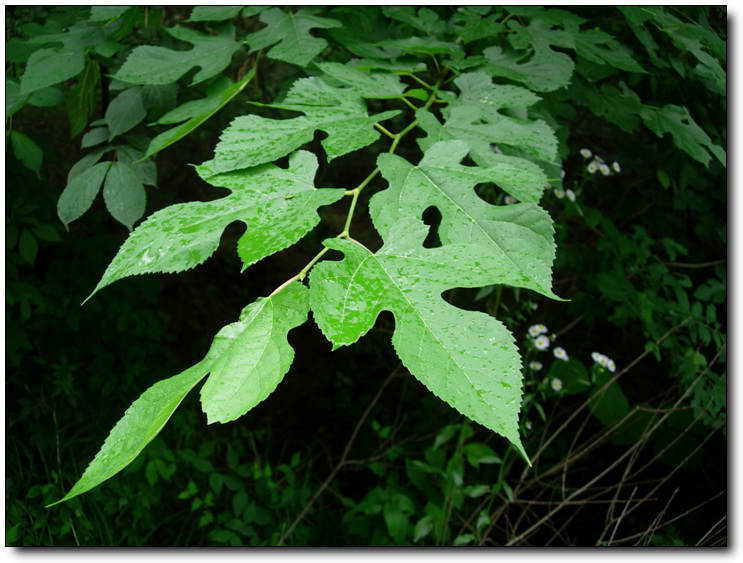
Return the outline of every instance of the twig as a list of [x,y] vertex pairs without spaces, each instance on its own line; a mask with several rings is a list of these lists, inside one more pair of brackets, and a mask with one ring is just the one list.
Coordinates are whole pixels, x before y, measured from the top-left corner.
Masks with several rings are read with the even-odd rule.
[[289,527],[282,535],[276,546],[281,546],[286,539],[292,532],[296,526],[304,517],[312,505],[333,480],[338,472],[347,462],[347,457],[359,431],[373,407],[375,406],[389,382],[397,375],[402,365],[401,363],[387,378],[382,385],[373,399],[367,407],[358,422],[345,448],[340,460],[332,471],[329,476],[318,489]]

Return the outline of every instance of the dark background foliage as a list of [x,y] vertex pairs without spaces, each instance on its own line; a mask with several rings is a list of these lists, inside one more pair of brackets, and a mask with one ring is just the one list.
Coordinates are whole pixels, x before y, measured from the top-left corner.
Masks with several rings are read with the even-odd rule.
[[[290,332],[295,362],[276,392],[247,415],[230,424],[207,426],[195,392],[187,398],[161,433],[123,473],[69,503],[46,509],[74,484],[127,407],[150,385],[200,361],[219,328],[234,321],[245,304],[266,295],[308,263],[322,239],[339,232],[345,219],[343,202],[322,210],[323,223],[297,245],[263,260],[241,275],[235,245],[242,227],[228,227],[214,258],[184,274],[139,276],[114,283],[81,307],[129,231],[108,214],[101,199],[66,231],[55,213],[70,167],[86,153],[70,132],[65,106],[27,107],[12,118],[12,128],[34,139],[44,153],[39,175],[23,164],[6,141],[6,451],[6,545],[42,546],[309,545],[726,545],[727,481],[726,384],[727,282],[727,170],[713,157],[707,167],[687,155],[669,135],[660,137],[646,127],[598,115],[591,104],[602,87],[628,84],[647,106],[683,105],[717,145],[726,148],[726,96],[714,93],[703,75],[695,74],[694,55],[666,33],[653,33],[658,52],[651,52],[618,9],[590,7],[570,9],[629,47],[649,75],[612,70],[596,79],[596,65],[580,58],[570,88],[546,96],[541,108],[555,120],[566,174],[561,187],[574,190],[576,202],[546,190],[542,203],[555,220],[558,249],[553,289],[570,301],[558,302],[506,288],[483,292],[456,290],[446,297],[459,306],[488,311],[507,323],[524,347],[527,398],[523,419],[524,444],[535,462],[531,471],[508,449],[506,441],[468,421],[421,386],[400,365],[389,343],[394,318],[384,313],[366,339],[335,352],[312,321]],[[235,116],[246,113],[244,99],[270,101],[302,72],[297,68],[264,58],[260,79],[197,131],[157,157],[158,188],[148,189],[147,214],[177,202],[214,199],[224,194],[201,181],[190,165],[210,159],[220,134]],[[341,187],[360,183],[377,154],[372,149],[363,155],[350,155],[319,169],[317,185]],[[75,21],[78,12],[47,7],[6,7],[6,39],[28,37],[28,23],[44,24],[50,17]],[[576,374],[606,382],[610,373],[596,369],[590,355],[597,350],[611,357],[622,374],[601,408],[589,405],[592,391],[567,387]],[[185,20],[191,8],[169,7],[126,41],[171,46],[174,42],[163,30]],[[680,21],[691,22],[726,42],[727,14],[721,7],[686,7],[667,10]],[[570,369],[529,346],[528,326],[543,322],[571,357]],[[587,172],[582,147],[621,165],[621,172],[606,176]],[[102,118],[110,94],[103,80],[91,119]],[[226,74],[236,76],[248,53],[239,52]],[[255,18],[236,20],[243,33],[256,30]],[[563,392],[552,392],[544,377],[564,381]],[[357,230],[372,232],[368,218],[360,215]],[[22,72],[23,65],[6,62],[6,75]],[[541,373],[527,369],[534,358],[544,363]]]

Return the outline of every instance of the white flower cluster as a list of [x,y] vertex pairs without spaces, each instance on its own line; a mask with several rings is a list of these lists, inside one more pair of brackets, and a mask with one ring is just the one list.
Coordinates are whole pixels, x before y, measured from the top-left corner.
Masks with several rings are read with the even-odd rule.
[[584,148],[580,150],[580,152],[584,159],[588,159],[593,158],[587,166],[588,173],[594,174],[599,170],[603,176],[609,176],[613,173],[621,173],[621,168],[618,162],[614,161],[610,167],[600,156],[593,154],[588,148]]
[[[528,332],[533,341],[535,347],[541,351],[547,350],[554,339],[554,334],[551,339],[548,335],[547,337],[548,329],[544,324],[536,324],[529,327]],[[560,347],[556,347],[553,351],[554,356],[558,359],[566,361],[569,359],[568,355],[564,349]],[[538,369],[531,366],[536,371],[542,368],[540,363]]]
[[602,367],[607,369],[611,372],[614,373],[616,369],[616,366],[613,360],[604,355],[597,352],[592,352],[592,359]]

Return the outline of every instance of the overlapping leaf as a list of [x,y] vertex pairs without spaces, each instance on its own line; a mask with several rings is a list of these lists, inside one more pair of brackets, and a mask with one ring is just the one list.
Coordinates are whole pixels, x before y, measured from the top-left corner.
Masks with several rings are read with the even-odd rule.
[[230,189],[232,193],[227,197],[207,202],[192,202],[173,205],[155,213],[139,226],[124,243],[104,274],[93,293],[116,280],[131,275],[156,272],[180,272],[200,264],[210,257],[217,248],[224,228],[234,221],[242,221],[248,228],[238,242],[238,251],[245,268],[261,259],[287,247],[296,242],[319,222],[318,207],[332,203],[343,197],[344,190],[314,189],[313,182],[318,165],[316,157],[308,152],[300,151],[291,156],[288,170],[271,164],[209,178],[209,183]]
[[241,81],[233,84],[226,77],[216,80],[207,91],[207,96],[202,99],[189,101],[169,112],[158,120],[158,124],[185,122],[156,136],[149,145],[146,156],[149,157],[180,140],[192,132],[216,113],[244,89],[254,76],[256,69],[251,69]]
[[502,283],[534,290],[550,297],[556,298],[551,289],[551,269],[555,254],[554,231],[549,215],[535,203],[522,203],[506,206],[496,206],[486,203],[473,191],[476,184],[494,182],[510,192],[522,194],[522,198],[535,202],[540,198],[545,179],[538,167],[521,159],[494,154],[496,165],[487,168],[462,166],[460,162],[468,152],[467,146],[461,141],[439,142],[428,149],[418,167],[395,155],[383,154],[378,159],[378,166],[390,187],[374,195],[370,202],[370,210],[375,227],[384,238],[394,227],[398,221],[408,218],[421,218],[424,211],[431,205],[440,209],[442,217],[438,232],[442,244],[472,243],[481,246],[481,252],[495,263]]
[[198,66],[200,70],[194,75],[191,85],[197,84],[221,72],[229,65],[233,55],[242,45],[234,39],[235,33],[234,25],[224,24],[220,26],[218,35],[208,35],[189,28],[179,27],[168,29],[168,33],[176,38],[193,44],[194,48],[184,51],[177,51],[158,46],[142,46],[136,47],[116,74],[115,78],[134,84],[167,84],[178,80],[189,71]]
[[441,296],[446,289],[457,287],[475,287],[498,283],[507,283],[495,260],[476,245],[457,244],[430,249],[421,247],[428,228],[420,221],[402,218],[388,231],[383,248],[374,253],[355,241],[339,239],[325,240],[327,247],[343,252],[344,260],[320,262],[310,273],[311,307],[318,325],[335,347],[352,344],[370,329],[381,311],[391,311],[395,317],[395,330],[391,341],[403,364],[430,390],[462,413],[510,440],[527,459],[518,434],[518,420],[522,391],[519,354],[511,334],[500,322],[483,313],[461,310],[445,302]]
[[274,296],[259,299],[244,310],[240,320],[223,328],[216,336],[206,356],[202,361],[178,375],[154,384],[136,400],[113,429],[100,450],[82,476],[65,497],[53,504],[68,500],[97,486],[129,465],[152,439],[160,432],[182,400],[207,374],[211,374],[202,390],[202,404],[209,422],[226,422],[242,415],[268,396],[276,387],[290,367],[293,357],[293,351],[286,340],[288,331],[306,321],[309,308],[309,291],[299,283],[292,283]]
[[330,160],[369,145],[379,139],[379,134],[373,127],[374,123],[388,119],[400,113],[397,109],[369,116],[362,98],[355,90],[348,88],[333,88],[317,77],[296,80],[284,102],[269,106],[305,113],[306,117],[278,120],[269,119],[253,115],[239,117],[225,130],[215,151],[215,158],[200,167],[201,176],[237,170],[273,161],[286,155],[312,140],[317,129],[329,133],[322,143]]
[[552,163],[556,159],[558,142],[554,132],[548,124],[542,120],[517,119],[499,112],[504,108],[527,108],[540,99],[531,92],[521,87],[494,84],[488,76],[481,72],[460,75],[454,82],[462,91],[458,98],[449,95],[450,106],[445,113],[446,120],[443,126],[428,110],[418,110],[417,116],[422,128],[429,134],[418,142],[424,151],[439,140],[462,140],[469,146],[474,161],[483,166],[489,166],[493,161],[492,145],[507,145],[517,149],[527,156]]
[[293,13],[276,8],[272,8],[261,13],[260,20],[267,24],[266,28],[246,36],[246,40],[252,51],[274,46],[266,53],[269,58],[284,61],[304,67],[323,51],[327,45],[327,41],[311,34],[313,28],[323,29],[341,27],[342,23],[334,19],[317,16],[321,8],[314,6],[306,6]]

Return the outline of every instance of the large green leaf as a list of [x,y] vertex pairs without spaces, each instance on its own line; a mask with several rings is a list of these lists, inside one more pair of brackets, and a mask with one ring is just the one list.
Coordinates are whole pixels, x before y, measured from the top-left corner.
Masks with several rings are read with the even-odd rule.
[[453,287],[474,287],[507,282],[496,261],[479,246],[468,244],[449,245],[430,249],[421,247],[428,228],[420,221],[402,218],[388,231],[383,247],[375,254],[354,240],[326,239],[325,246],[344,253],[343,261],[323,261],[310,272],[311,306],[318,325],[335,347],[352,344],[371,329],[380,311],[389,310],[395,315],[394,347],[403,364],[430,390],[462,413],[508,439],[527,459],[518,434],[518,415],[521,403],[522,385],[520,357],[512,335],[499,321],[483,313],[462,310],[443,301],[442,292]]
[[293,282],[272,297],[259,299],[244,309],[239,322],[227,326],[220,331],[219,336],[230,341],[229,345],[210,367],[211,374],[201,390],[202,406],[209,422],[229,422],[243,415],[273,392],[289,369],[293,360],[294,353],[287,341],[287,334],[289,330],[304,323],[307,319],[309,308],[309,290],[300,283]]
[[538,167],[521,159],[496,155],[501,158],[498,165],[488,168],[462,166],[459,162],[466,156],[468,149],[462,141],[439,142],[428,150],[418,167],[395,155],[381,154],[377,164],[390,187],[374,195],[370,203],[370,210],[375,227],[384,238],[402,218],[421,218],[424,211],[431,205],[440,209],[442,219],[438,233],[442,244],[473,243],[482,246],[481,253],[490,255],[504,283],[534,290],[556,299],[551,290],[551,269],[555,254],[554,231],[549,214],[533,202],[504,206],[489,205],[475,193],[474,186],[479,183],[494,182],[505,187],[519,186],[517,192],[530,195],[532,201],[537,201],[545,181]]
[[226,197],[207,202],[191,202],[173,205],[155,213],[135,229],[124,243],[104,274],[93,293],[116,280],[133,275],[157,272],[179,272],[192,268],[208,259],[217,249],[224,228],[235,221],[242,221],[248,228],[238,243],[238,251],[245,268],[261,259],[287,247],[296,242],[316,225],[320,219],[316,208],[335,202],[344,196],[344,191],[335,189],[316,189],[313,184],[318,165],[316,156],[301,150],[291,156],[288,170],[269,164],[254,168],[210,177],[208,181],[213,185],[228,188],[232,193]]
[[234,25],[228,24],[220,25],[218,35],[208,35],[192,29],[183,27],[172,28],[167,30],[173,37],[194,44],[193,48],[186,51],[177,51],[158,46],[140,46],[136,47],[116,74],[115,78],[134,84],[166,84],[176,81],[193,68],[199,67],[199,71],[194,76],[191,85],[197,84],[221,72],[230,64],[233,55],[242,45],[234,39],[235,33]]
[[201,392],[203,406],[209,422],[226,422],[244,414],[273,391],[290,367],[293,357],[293,351],[287,342],[287,332],[306,321],[309,308],[309,290],[295,281],[268,298],[262,298],[245,308],[239,321],[220,330],[203,360],[180,374],[155,384],[144,392],[132,405],[113,429],[101,448],[80,479],[65,497],[53,504],[64,502],[97,486],[126,467],[162,429],[183,399],[207,374],[212,373]]
[[327,41],[311,34],[312,28],[319,28],[323,29],[341,27],[341,22],[333,19],[320,17],[316,15],[322,8],[314,6],[308,6],[300,9],[295,13],[277,8],[272,8],[260,14],[260,20],[268,26],[260,31],[246,35],[246,40],[252,52],[274,45],[267,53],[267,57],[305,67],[327,47]]
[[399,110],[387,111],[370,117],[361,96],[352,89],[331,87],[320,79],[314,77],[297,80],[282,103],[269,105],[271,107],[301,112],[308,116],[281,120],[268,119],[253,115],[238,117],[223,133],[215,151],[215,158],[200,167],[201,176],[250,167],[279,159],[312,140],[317,129],[329,133],[322,143],[330,160],[366,146],[376,141],[380,136],[373,124],[399,114]]

